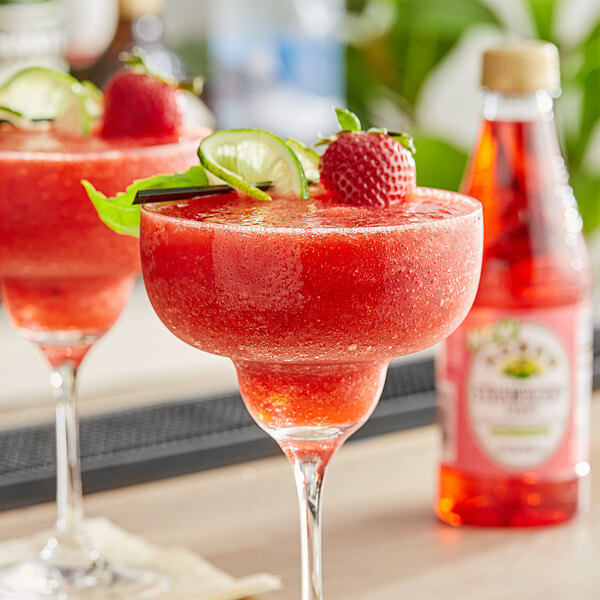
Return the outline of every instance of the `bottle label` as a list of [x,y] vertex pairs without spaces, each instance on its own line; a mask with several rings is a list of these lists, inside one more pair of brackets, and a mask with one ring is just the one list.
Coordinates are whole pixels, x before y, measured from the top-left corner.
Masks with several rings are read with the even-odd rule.
[[573,472],[578,463],[587,460],[589,411],[592,364],[592,318],[589,303],[569,306],[511,311],[475,307],[460,328],[444,342],[438,365],[439,411],[443,434],[443,460],[448,465],[477,474],[534,472],[545,475]]

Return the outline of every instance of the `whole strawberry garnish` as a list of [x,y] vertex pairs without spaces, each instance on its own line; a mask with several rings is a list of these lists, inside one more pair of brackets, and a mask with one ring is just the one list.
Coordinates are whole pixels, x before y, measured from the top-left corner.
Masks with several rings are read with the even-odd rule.
[[147,65],[144,52],[138,48],[134,48],[131,53],[123,53],[120,57],[127,67],[115,74],[106,84],[104,94],[104,113],[100,134],[106,138],[148,136],[168,136],[176,133],[182,124],[183,118],[182,108],[185,99],[183,93],[184,89],[198,95],[202,87],[202,78],[197,77],[183,82],[151,71]]
[[374,206],[386,206],[403,201],[416,186],[416,168],[412,153],[414,149],[411,138],[405,134],[388,134],[386,130],[380,129],[361,131],[360,123],[355,114],[342,109],[335,109],[342,131],[321,143],[327,143],[328,147],[321,159],[319,167],[321,182],[338,202],[348,204]]
[[115,74],[107,83],[104,93],[104,114],[100,133],[105,138],[171,135],[177,131],[182,123],[181,98],[182,91],[157,79],[150,74],[136,73],[126,68]]

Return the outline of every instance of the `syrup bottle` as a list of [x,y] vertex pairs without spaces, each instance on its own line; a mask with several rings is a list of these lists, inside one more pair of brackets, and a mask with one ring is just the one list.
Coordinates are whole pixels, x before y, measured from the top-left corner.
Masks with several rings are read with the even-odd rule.
[[557,47],[541,41],[502,45],[484,52],[482,82],[485,92],[481,130],[462,191],[482,201],[484,213],[484,254],[480,285],[474,305],[462,326],[444,343],[436,366],[443,440],[443,451],[435,509],[440,519],[452,525],[529,526],[556,523],[569,519],[584,501],[588,471],[588,434],[592,352],[591,269],[582,231],[582,222],[559,147],[553,113],[553,98],[559,91],[559,68]]

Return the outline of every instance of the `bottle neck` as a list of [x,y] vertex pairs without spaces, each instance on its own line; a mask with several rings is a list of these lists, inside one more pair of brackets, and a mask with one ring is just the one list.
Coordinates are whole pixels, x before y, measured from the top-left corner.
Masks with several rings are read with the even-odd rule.
[[539,120],[550,122],[554,120],[553,105],[553,98],[547,90],[541,89],[534,92],[523,94],[508,94],[486,89],[483,105],[483,117],[489,121],[535,121]]

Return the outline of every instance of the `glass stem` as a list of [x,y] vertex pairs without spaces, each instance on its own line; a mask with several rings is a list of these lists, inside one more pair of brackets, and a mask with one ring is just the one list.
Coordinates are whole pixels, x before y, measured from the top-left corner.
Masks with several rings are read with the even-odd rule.
[[67,535],[77,530],[83,517],[83,505],[78,436],[78,425],[75,386],[77,370],[76,366],[68,361],[57,366],[51,376],[51,382],[57,402],[56,407],[56,442],[57,464],[57,529]]
[[321,503],[321,489],[326,466],[315,455],[302,458],[297,458],[294,463],[294,472],[299,500],[301,531],[302,596],[302,600],[322,600],[323,596],[322,587],[321,531],[320,519]]

